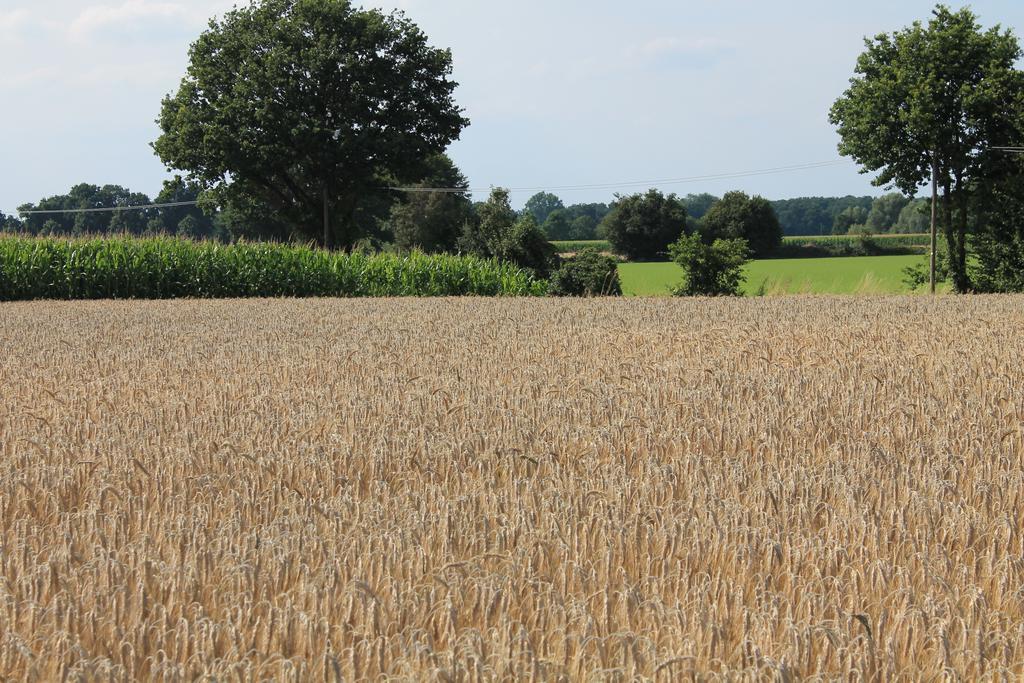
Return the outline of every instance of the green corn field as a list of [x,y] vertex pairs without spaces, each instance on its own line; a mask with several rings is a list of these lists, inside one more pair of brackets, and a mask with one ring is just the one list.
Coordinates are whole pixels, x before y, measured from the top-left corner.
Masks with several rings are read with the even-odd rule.
[[538,296],[545,295],[547,284],[516,266],[462,255],[373,255],[334,253],[303,246],[261,243],[226,245],[167,238],[40,239],[11,237],[0,239],[0,301],[44,300],[296,297]]

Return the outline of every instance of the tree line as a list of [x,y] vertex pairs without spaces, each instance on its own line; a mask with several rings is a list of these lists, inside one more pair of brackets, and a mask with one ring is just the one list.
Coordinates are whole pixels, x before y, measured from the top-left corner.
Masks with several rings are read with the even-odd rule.
[[[0,230],[43,236],[65,236],[98,234],[175,235],[190,238],[230,241],[240,238],[288,238],[297,236],[285,230],[267,230],[237,214],[214,205],[198,186],[175,175],[154,198],[118,185],[77,184],[66,193],[19,206],[20,211],[68,210],[106,208],[113,212],[27,215],[22,219],[0,213]],[[435,183],[467,188],[467,193],[438,193],[425,191],[405,198],[396,194],[378,199],[379,215],[369,217],[372,224],[364,233],[381,246],[394,245],[401,249],[419,248],[429,252],[454,247],[465,223],[480,205],[468,200],[468,182],[449,159],[442,155],[431,159],[432,173],[420,183],[425,188]],[[930,201],[920,198],[910,199],[896,192],[877,197],[807,197],[769,201],[786,236],[796,236],[853,233],[862,228],[876,234],[889,233],[921,234],[928,231],[930,223]],[[567,205],[553,193],[539,192],[528,199],[520,213],[530,215],[548,239],[555,241],[588,241],[602,239],[600,227],[615,203],[584,203]],[[678,197],[686,210],[686,222],[691,231],[698,228],[700,219],[722,198],[705,192]],[[201,205],[117,211],[116,208],[202,200]]]
[[[403,14],[360,9],[345,0],[257,0],[213,20],[190,48],[188,71],[176,90],[163,99],[153,151],[177,176],[154,200],[198,201],[198,205],[139,212],[29,215],[24,222],[0,216],[5,225],[36,234],[155,232],[220,239],[262,239],[309,242],[331,249],[414,249],[464,252],[519,261],[541,274],[553,270],[550,238],[580,239],[605,236],[627,257],[660,258],[679,237],[697,238],[710,249],[717,241],[745,240],[751,254],[766,255],[784,232],[810,234],[856,230],[881,232],[923,230],[927,212],[916,194],[934,174],[938,184],[947,268],[956,290],[1024,288],[1024,190],[1022,157],[1001,153],[999,147],[1024,145],[1024,73],[1015,67],[1022,54],[1015,35],[998,27],[983,30],[972,11],[937,6],[930,21],[867,40],[849,87],[829,112],[841,138],[840,152],[855,159],[880,187],[899,191],[879,197],[807,198],[771,202],[739,193],[679,197],[652,192],[615,198],[611,203],[564,206],[553,194],[533,196],[522,213],[512,210],[507,192],[495,191],[487,202],[472,203],[466,179],[444,152],[470,122],[455,101],[451,51],[431,46],[422,31]],[[28,209],[123,207],[145,198],[121,187],[78,185],[66,196],[46,198]]]

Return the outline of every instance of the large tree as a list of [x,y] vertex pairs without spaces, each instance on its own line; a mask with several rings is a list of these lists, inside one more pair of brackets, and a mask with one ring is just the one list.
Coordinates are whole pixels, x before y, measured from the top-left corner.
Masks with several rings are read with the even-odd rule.
[[261,0],[229,12],[209,27],[191,47],[189,69],[176,94],[165,98],[158,123],[163,132],[153,147],[167,166],[184,171],[206,190],[217,189],[220,202],[246,207],[250,214],[267,213],[290,232],[319,239],[325,246],[351,246],[362,236],[358,216],[363,199],[381,195],[388,184],[416,182],[423,171],[423,160],[444,151],[468,123],[453,100],[452,61],[450,51],[430,47],[423,32],[401,14],[357,9],[346,0]]
[[913,200],[902,209],[892,232],[911,234],[928,232],[930,228],[930,202],[926,199],[921,198]]
[[978,292],[1024,292],[1024,156],[1007,156],[1006,174],[978,188],[972,202],[972,213],[976,219],[978,228],[973,235],[972,283]]
[[742,239],[748,243],[751,254],[756,258],[768,256],[782,244],[783,232],[778,219],[770,202],[759,195],[752,197],[741,191],[733,191],[725,194],[722,199],[710,208],[701,221],[701,231],[709,243],[717,239],[729,240]]
[[397,247],[403,250],[420,249],[428,253],[455,251],[464,226],[472,219],[473,210],[468,191],[468,181],[447,155],[438,155],[430,160],[430,172],[422,181],[392,206],[386,225]]
[[571,222],[565,209],[556,209],[549,214],[541,226],[542,230],[549,239],[555,241],[572,239],[571,234]]
[[652,188],[647,193],[618,197],[600,226],[599,231],[609,241],[616,252],[631,259],[653,259],[666,255],[669,245],[678,239],[686,230],[687,211],[683,203],[675,194],[664,195]]
[[946,238],[954,286],[959,292],[971,289],[967,268],[966,241],[971,190],[993,176],[1002,163],[994,146],[1020,144],[1015,118],[1021,104],[1022,74],[1014,67],[1022,52],[1014,34],[997,26],[984,31],[969,8],[955,12],[939,4],[927,25],[918,22],[903,30],[866,40],[866,51],[859,57],[850,87],[834,105],[829,116],[841,135],[840,152],[855,159],[866,172],[877,172],[875,185],[894,187],[911,197],[931,178],[934,168],[942,194],[941,220]]
[[97,211],[81,211],[149,205],[151,201],[146,194],[135,192],[118,185],[99,186],[86,183],[81,183],[72,187],[68,193],[42,199],[36,204],[26,204],[19,207],[19,211],[70,211],[66,213],[56,213],[28,214],[25,219],[25,229],[32,234],[66,235],[75,234],[105,234],[111,232],[141,234],[145,230],[147,223],[155,214],[154,210]]
[[903,209],[910,203],[910,199],[899,193],[889,193],[875,199],[866,221],[867,227],[877,233],[890,231],[896,224]]
[[215,206],[209,206],[199,186],[185,180],[179,175],[163,182],[163,188],[153,202],[160,204],[177,204],[198,201],[207,206],[208,213],[195,204],[187,204],[179,206],[167,206],[159,209],[157,217],[149,222],[149,230],[193,238],[203,238],[222,237],[218,233]]
[[554,211],[566,208],[561,199],[552,193],[544,192],[539,192],[528,199],[525,204],[523,211],[533,216],[536,224],[543,225]]
[[850,206],[838,214],[834,219],[832,233],[839,235],[845,235],[852,229],[857,226],[864,226],[868,218],[869,214],[868,210],[860,206]]

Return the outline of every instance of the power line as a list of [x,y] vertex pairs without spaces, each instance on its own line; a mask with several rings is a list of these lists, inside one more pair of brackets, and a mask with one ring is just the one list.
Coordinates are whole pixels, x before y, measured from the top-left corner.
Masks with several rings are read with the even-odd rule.
[[[807,170],[813,170],[847,164],[846,160],[834,160],[737,172],[637,181],[575,185],[521,187],[509,188],[509,192],[570,191],[605,190],[645,187],[742,178],[788,173]],[[86,213],[97,213],[193,206],[198,204],[197,200],[128,206],[70,209],[57,209],[19,210],[19,215],[60,215]],[[392,191],[410,193],[447,193],[456,194],[489,192],[494,187],[480,188],[395,186],[383,188]]]
[[[648,187],[659,185],[681,184],[695,182],[762,176],[831,167],[850,163],[845,160],[826,161],[738,172],[638,181],[633,181],[579,185],[520,187],[507,189],[511,192],[565,191],[604,190],[635,187]],[[465,193],[486,192],[493,188],[413,187],[388,187],[389,190],[412,193],[437,192],[446,193]]]
[[112,212],[132,210],[141,210],[190,206],[195,206],[198,202],[194,200],[188,201],[141,205],[89,208],[71,209],[39,210],[19,210],[19,214],[24,215],[48,215],[82,213],[93,213]]

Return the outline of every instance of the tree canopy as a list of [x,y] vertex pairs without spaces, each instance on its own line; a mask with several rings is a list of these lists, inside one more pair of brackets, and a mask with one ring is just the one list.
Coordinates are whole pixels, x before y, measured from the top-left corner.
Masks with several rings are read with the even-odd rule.
[[873,203],[865,223],[869,229],[877,233],[888,232],[897,224],[901,211],[912,201],[900,193],[889,193],[877,198]]
[[[27,215],[24,221],[24,229],[31,234],[44,235],[65,235],[98,234],[116,232],[131,234],[141,234],[146,231],[147,221],[157,214],[152,210],[134,210],[121,213],[107,212],[35,214]],[[80,183],[72,187],[68,193],[44,198],[36,204],[29,203],[18,207],[22,211],[66,211],[86,209],[110,209],[151,204],[147,195],[116,185],[99,186],[86,183]]]
[[[419,249],[428,252],[443,252],[456,250],[463,228],[472,218],[473,207],[468,192],[468,181],[447,155],[438,155],[430,160],[428,175],[416,186],[423,191],[408,192],[391,207],[386,227],[393,237],[395,246],[402,250]],[[462,188],[464,192],[434,192],[427,188]]]
[[548,192],[541,192],[534,195],[527,200],[524,207],[524,212],[530,214],[538,225],[544,224],[552,213],[557,210],[565,209],[565,205],[560,198],[553,194]]
[[865,226],[870,212],[861,206],[850,206],[844,210],[838,215],[834,219],[832,232],[839,235],[846,234],[852,229],[858,226]]
[[1014,34],[997,26],[983,31],[974,13],[966,8],[956,12],[939,4],[927,25],[917,22],[903,30],[866,40],[866,51],[860,55],[849,89],[835,102],[829,117],[841,136],[839,152],[854,159],[867,172],[876,172],[875,185],[897,188],[909,197],[930,180],[934,164],[943,197],[942,221],[946,237],[954,285],[959,292],[970,289],[966,259],[969,198],[973,188],[993,175],[1006,161],[993,147],[1020,144],[1018,120],[1024,91],[1022,75],[1015,66],[1022,52]]
[[659,191],[652,189],[644,194],[636,194],[618,198],[600,226],[600,230],[616,252],[632,259],[653,259],[666,253],[669,245],[685,232],[687,215],[685,206],[675,194],[664,195]]
[[733,191],[725,194],[722,199],[710,208],[701,221],[701,230],[709,244],[717,239],[729,240],[742,239],[746,241],[751,254],[756,258],[767,256],[781,245],[783,236],[781,226],[770,202],[759,195],[752,197],[743,192]]
[[483,257],[514,263],[533,272],[537,277],[548,278],[558,259],[555,249],[537,225],[531,214],[527,213],[520,215],[511,208],[508,189],[495,188],[486,202],[476,204],[475,219],[466,224],[459,245],[463,251]]
[[901,210],[896,222],[892,229],[893,232],[911,234],[928,232],[930,228],[930,201],[926,199],[914,199]]
[[[214,20],[190,49],[190,65],[177,93],[164,99],[158,123],[163,131],[153,147],[168,167],[182,170],[205,190],[215,190],[218,200],[255,219],[271,219],[325,245],[351,246],[364,234],[357,213],[389,184],[415,182],[423,177],[425,160],[444,151],[468,123],[453,100],[452,61],[450,51],[430,47],[423,32],[401,14],[356,9],[346,0],[261,0],[229,12],[219,21]],[[322,225],[325,205],[329,223]],[[378,208],[385,214],[390,201]]]
[[781,200],[776,200],[771,202],[786,235],[822,235],[832,233],[837,216],[852,207],[862,207],[867,213],[871,208],[874,199],[869,196],[856,197],[852,196],[842,197],[803,197]]

